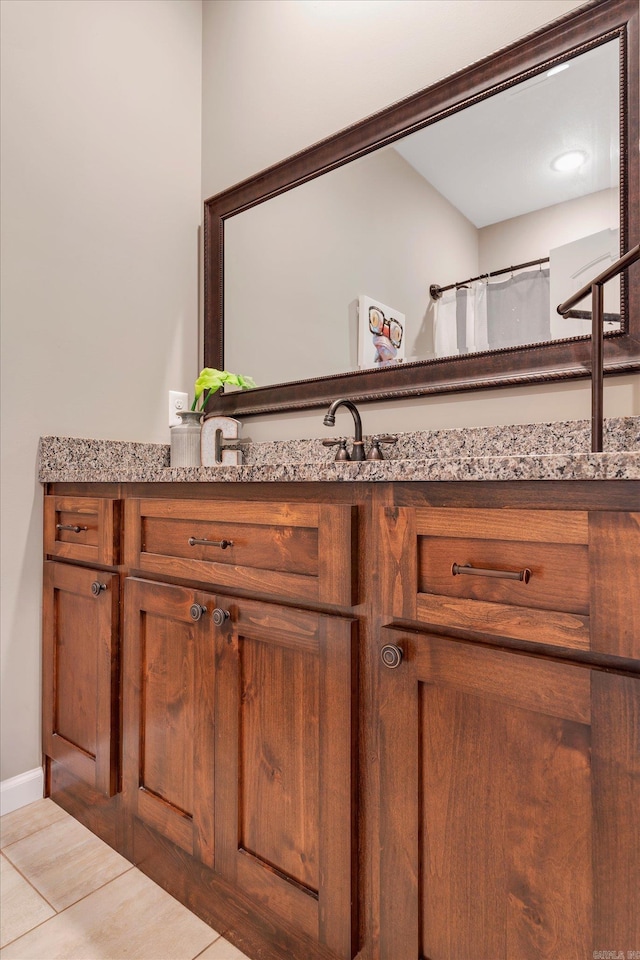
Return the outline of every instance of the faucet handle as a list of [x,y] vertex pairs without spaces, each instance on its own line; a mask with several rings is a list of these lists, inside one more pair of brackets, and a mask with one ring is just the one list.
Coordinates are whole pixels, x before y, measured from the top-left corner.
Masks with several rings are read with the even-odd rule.
[[337,438],[335,439],[323,439],[321,444],[327,447],[338,446],[335,458],[335,461],[349,461],[350,457],[346,445],[346,438]]
[[380,447],[381,444],[392,444],[397,442],[398,438],[396,435],[381,435],[372,437],[372,445],[367,455],[367,460],[383,460],[384,456]]

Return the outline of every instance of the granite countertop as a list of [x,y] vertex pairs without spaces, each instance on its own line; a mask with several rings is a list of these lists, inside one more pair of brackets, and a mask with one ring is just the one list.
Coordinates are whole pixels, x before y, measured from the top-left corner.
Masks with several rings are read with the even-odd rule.
[[640,479],[640,416],[606,420],[603,453],[591,454],[590,449],[590,423],[584,420],[554,423],[399,433],[397,445],[385,447],[389,460],[337,463],[333,461],[334,450],[322,446],[321,440],[273,441],[243,444],[243,465],[190,468],[169,467],[169,445],[162,444],[47,436],[40,439],[37,478],[42,482],[265,482],[320,481],[421,481],[616,480]]

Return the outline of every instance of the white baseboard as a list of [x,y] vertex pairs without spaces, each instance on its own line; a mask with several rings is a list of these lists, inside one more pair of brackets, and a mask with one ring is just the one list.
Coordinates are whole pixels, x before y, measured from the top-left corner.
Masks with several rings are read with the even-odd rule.
[[4,815],[38,800],[43,798],[44,784],[43,768],[37,768],[0,782],[0,817]]

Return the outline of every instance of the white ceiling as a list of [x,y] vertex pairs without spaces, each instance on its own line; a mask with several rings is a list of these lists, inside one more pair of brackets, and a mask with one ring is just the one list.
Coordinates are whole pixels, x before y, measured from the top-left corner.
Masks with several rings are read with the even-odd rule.
[[[478,228],[617,185],[619,174],[619,43],[615,39],[569,61],[569,68],[552,76],[542,73],[399,141],[394,148]],[[583,150],[588,159],[577,171],[561,173],[553,170],[550,163],[559,155],[570,150]]]

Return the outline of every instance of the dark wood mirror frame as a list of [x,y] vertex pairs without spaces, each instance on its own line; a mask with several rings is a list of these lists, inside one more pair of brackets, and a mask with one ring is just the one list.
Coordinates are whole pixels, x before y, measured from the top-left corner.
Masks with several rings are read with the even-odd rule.
[[[232,187],[205,202],[204,241],[204,366],[224,368],[224,225],[227,218],[390,143],[411,132],[511,86],[570,56],[619,37],[621,70],[620,129],[621,253],[640,242],[640,164],[637,148],[639,133],[639,0],[595,0],[533,34]],[[208,403],[208,411],[231,416],[264,414],[322,407],[339,396],[362,402],[589,377],[590,337],[581,337],[468,355],[409,363],[386,369],[359,371],[265,386],[252,390],[218,395]],[[604,375],[640,369],[640,263],[621,277],[622,332],[605,337]]]

